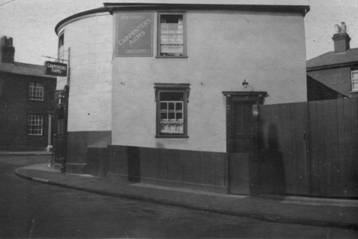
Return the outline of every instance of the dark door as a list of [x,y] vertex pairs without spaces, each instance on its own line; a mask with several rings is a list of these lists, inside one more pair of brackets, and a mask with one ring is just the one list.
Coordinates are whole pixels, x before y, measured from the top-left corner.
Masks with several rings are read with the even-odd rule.
[[255,102],[253,101],[234,101],[232,104],[231,125],[232,123],[229,142],[230,142],[229,166],[230,170],[229,175],[230,179],[230,193],[235,194],[250,194],[250,161],[253,156],[256,145],[255,141],[256,137],[256,125],[255,118],[253,115],[252,109]]
[[253,101],[234,101],[232,109],[232,121],[231,144],[230,148],[231,153],[250,153],[255,148],[256,128],[256,122],[252,112],[253,106],[255,102]]
[[229,192],[233,194],[250,194],[250,179],[251,181],[250,173],[252,162],[255,158],[257,154],[257,141],[258,117],[257,119],[258,110],[257,105],[262,103],[263,97],[267,94],[264,92],[237,92],[231,93],[226,94],[227,98],[227,148],[229,160]]

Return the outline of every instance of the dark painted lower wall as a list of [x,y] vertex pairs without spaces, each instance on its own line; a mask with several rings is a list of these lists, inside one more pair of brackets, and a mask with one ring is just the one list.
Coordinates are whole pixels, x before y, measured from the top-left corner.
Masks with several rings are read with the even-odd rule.
[[85,163],[87,156],[87,149],[90,147],[107,147],[111,142],[111,131],[81,131],[79,132],[68,132],[67,141],[67,159],[66,157],[67,164]]
[[227,192],[228,180],[228,162],[226,153],[207,152],[166,149],[120,146],[116,146],[110,145],[108,149],[102,148],[89,148],[87,165],[85,169],[86,173],[102,176],[109,175],[113,175],[125,178],[129,181],[133,182],[154,183],[158,185],[175,186],[217,192]]
[[264,194],[277,195],[281,196],[286,194],[283,166],[280,160],[279,155],[276,151],[271,151],[263,150],[257,156],[246,153],[222,153],[165,149],[122,146],[115,146],[111,145],[106,148],[88,148],[86,165],[82,172],[102,177],[110,176],[130,182],[135,182],[150,183],[158,185],[181,187],[200,190],[241,195],[260,195]]

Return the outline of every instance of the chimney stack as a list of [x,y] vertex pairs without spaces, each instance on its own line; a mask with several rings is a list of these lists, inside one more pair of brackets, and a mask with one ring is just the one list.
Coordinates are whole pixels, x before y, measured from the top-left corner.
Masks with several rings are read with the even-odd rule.
[[336,28],[336,32],[333,36],[332,38],[334,42],[334,50],[336,53],[343,52],[344,52],[350,49],[350,41],[351,39],[347,32],[347,27],[345,23],[343,22],[342,21],[340,25],[336,24],[335,26]]
[[0,48],[1,46],[0,52],[1,62],[6,63],[14,63],[14,57],[15,49],[13,46],[13,39],[14,38],[10,37],[3,36],[0,40]]

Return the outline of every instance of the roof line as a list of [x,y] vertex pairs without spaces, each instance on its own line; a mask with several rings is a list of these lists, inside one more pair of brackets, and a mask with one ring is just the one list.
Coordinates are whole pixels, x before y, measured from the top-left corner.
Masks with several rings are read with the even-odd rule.
[[69,16],[63,19],[57,23],[54,29],[57,36],[60,26],[69,21],[73,19],[75,19],[79,17],[96,13],[107,12],[108,10],[108,9],[104,7],[101,7],[97,8],[84,11],[79,12],[75,14]]
[[309,12],[310,8],[308,5],[270,5],[248,4],[190,4],[168,3],[111,3],[105,2],[103,7],[93,9],[80,12],[65,18],[56,24],[55,29],[54,29],[57,35],[60,27],[64,24],[74,19],[84,16],[92,14],[104,12],[108,12],[112,14],[116,10],[171,10],[178,9],[201,10],[236,10],[249,11],[272,12],[293,12],[301,14],[304,16]]
[[307,71],[314,71],[328,69],[334,68],[338,68],[350,66],[355,65],[353,66],[358,66],[358,61],[353,61],[349,62],[341,63],[325,65],[318,66],[306,67]]
[[300,13],[304,15],[309,11],[310,7],[307,5],[271,5],[265,4],[267,5],[255,4],[203,4],[185,3],[187,4],[179,3],[106,3],[105,1],[104,6],[110,10],[124,9],[128,10],[151,9],[171,9],[180,8],[194,10],[200,9],[201,10],[234,10],[257,11],[263,11],[286,12],[296,12]]
[[36,74],[24,73],[8,71],[4,70],[0,70],[0,73],[5,74],[9,74],[21,76],[26,76],[40,78],[44,78],[49,79],[56,80],[56,77],[50,75],[40,74]]
[[327,85],[326,83],[321,81],[317,79],[312,77],[313,76],[307,75],[307,77],[321,84],[331,90],[344,97],[351,98],[350,96],[344,93],[339,91],[336,89],[332,88],[332,87]]

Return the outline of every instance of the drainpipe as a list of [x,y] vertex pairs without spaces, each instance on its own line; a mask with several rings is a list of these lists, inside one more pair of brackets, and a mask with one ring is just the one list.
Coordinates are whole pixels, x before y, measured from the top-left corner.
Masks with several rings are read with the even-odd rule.
[[52,115],[50,112],[48,115],[48,143],[46,149],[47,152],[50,152],[51,151],[53,147],[52,142]]

